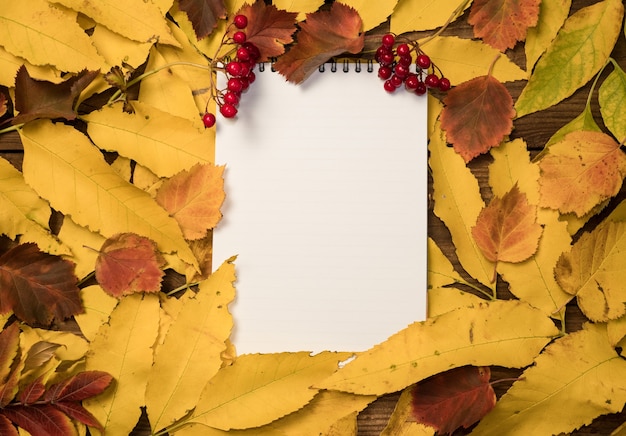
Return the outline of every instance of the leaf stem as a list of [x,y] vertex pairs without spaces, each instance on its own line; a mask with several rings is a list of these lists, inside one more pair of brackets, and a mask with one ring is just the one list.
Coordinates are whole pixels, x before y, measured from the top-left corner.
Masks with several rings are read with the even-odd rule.
[[470,0],[463,0],[459,5],[452,13],[447,20],[437,31],[420,42],[420,45],[424,45],[431,41],[445,31],[449,24],[457,18],[460,13],[464,11],[466,7]]
[[13,125],[0,130],[0,134],[9,133],[7,132],[15,131],[19,130],[25,123],[21,123],[19,124]]
[[176,288],[166,293],[167,296],[171,296],[175,294],[184,290],[186,290],[194,286],[196,286],[200,284],[200,282],[194,282],[192,283],[187,283]]
[[95,276],[95,271],[93,271],[89,273],[84,277],[78,281],[77,286],[79,288]]

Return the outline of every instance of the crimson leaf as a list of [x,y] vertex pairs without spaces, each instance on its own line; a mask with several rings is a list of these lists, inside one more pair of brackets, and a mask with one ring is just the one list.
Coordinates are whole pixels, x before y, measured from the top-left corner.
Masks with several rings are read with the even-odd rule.
[[217,20],[226,17],[226,9],[223,0],[179,0],[179,9],[187,14],[198,40],[207,37],[217,25]]
[[99,371],[85,371],[50,387],[46,393],[45,400],[53,402],[76,402],[84,400],[100,394],[109,386],[113,379],[111,375],[105,372]]
[[42,377],[40,377],[35,380],[23,388],[18,395],[18,401],[24,405],[30,405],[36,402],[41,399],[45,391],[45,385],[41,382]]
[[50,405],[45,404],[43,405],[29,406],[17,405],[4,408],[2,412],[7,418],[20,427],[27,431],[33,436],[65,436],[75,434],[75,429],[70,419],[63,413]]
[[9,419],[0,413],[0,435],[7,436],[19,436],[19,434],[17,430],[13,425]]

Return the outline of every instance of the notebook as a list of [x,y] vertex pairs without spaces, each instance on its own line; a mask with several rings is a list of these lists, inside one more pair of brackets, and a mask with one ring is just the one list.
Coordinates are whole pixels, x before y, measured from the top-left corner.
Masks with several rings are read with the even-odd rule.
[[226,200],[222,208],[223,218],[213,234],[213,268],[235,254],[237,299],[230,306],[235,324],[232,339],[239,354],[293,351],[365,351],[411,323],[426,319],[427,235],[427,98],[399,89],[393,94],[386,93],[371,66],[327,64],[324,72],[318,71],[302,84],[294,85],[266,66],[242,98],[238,114],[235,120],[219,119],[216,136],[216,164],[226,164],[225,179]]

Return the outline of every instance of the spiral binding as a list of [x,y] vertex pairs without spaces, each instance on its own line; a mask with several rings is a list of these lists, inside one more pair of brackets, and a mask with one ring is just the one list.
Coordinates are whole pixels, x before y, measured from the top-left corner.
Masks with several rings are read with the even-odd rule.
[[[359,74],[362,70],[362,60],[360,59],[351,60],[347,59],[341,61],[342,65],[341,72],[347,73],[351,71],[350,65],[354,65],[353,71]],[[337,59],[332,58],[329,62],[322,64],[318,67],[318,72],[323,73],[329,68],[330,72],[335,73],[339,70],[337,66],[338,62]],[[371,74],[374,70],[373,60],[369,59],[366,62],[366,71]],[[259,72],[265,72],[267,63],[259,63],[257,66]],[[271,72],[276,72],[274,65],[276,58],[271,58],[269,63]]]

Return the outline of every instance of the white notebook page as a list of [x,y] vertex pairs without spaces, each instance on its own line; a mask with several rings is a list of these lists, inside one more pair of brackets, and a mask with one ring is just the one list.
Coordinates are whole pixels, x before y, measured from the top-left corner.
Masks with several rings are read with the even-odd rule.
[[230,308],[236,322],[232,340],[240,354],[257,352],[306,351],[364,351],[412,323],[426,318],[427,160],[427,99],[400,89],[392,95],[385,92],[375,72],[343,72],[341,65],[336,72],[316,73],[303,84],[294,86],[266,68],[243,96],[236,120],[217,120],[216,164],[226,164],[225,179],[226,200],[222,209],[224,217],[213,234],[213,264],[215,269],[226,259],[236,254],[237,296]]

